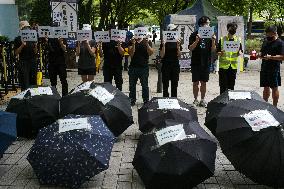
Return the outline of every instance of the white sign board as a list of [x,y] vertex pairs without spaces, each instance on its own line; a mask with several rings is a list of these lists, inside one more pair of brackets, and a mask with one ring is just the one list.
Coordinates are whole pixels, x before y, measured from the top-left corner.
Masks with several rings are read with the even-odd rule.
[[212,37],[214,33],[214,27],[199,27],[198,31],[198,35],[199,34],[201,38],[212,38]]
[[56,38],[68,38],[68,28],[66,27],[53,27],[53,37]]
[[157,140],[159,145],[163,145],[170,142],[174,141],[183,140],[187,138],[187,137],[184,130],[183,125],[184,124],[178,124],[180,125],[171,126],[160,130],[156,132],[155,133]]
[[114,98],[114,95],[110,93],[104,88],[100,86],[97,86],[96,88],[90,91],[90,95],[94,97],[104,104],[105,105],[109,102]]
[[37,40],[37,31],[35,30],[21,30],[20,32],[21,40],[27,42],[36,42]]
[[125,42],[126,36],[126,31],[124,30],[111,29],[111,40]]
[[97,42],[101,42],[106,43],[110,42],[110,40],[109,31],[98,31],[94,33],[96,43]]
[[224,41],[223,47],[224,47],[225,52],[233,52],[235,53],[239,51],[240,47],[240,42],[236,41]]
[[91,130],[91,126],[88,122],[88,119],[86,118],[79,118],[75,119],[60,119],[58,120],[59,128],[59,133],[65,132],[73,130],[80,130],[82,129]]
[[158,99],[158,109],[166,109],[164,110],[171,109],[181,109],[181,106],[179,104],[177,99]]
[[139,28],[135,28],[134,31],[134,36],[136,39],[141,38],[146,38],[147,36],[147,31],[148,31],[147,27],[137,27]]
[[166,42],[177,42],[177,41],[180,37],[180,32],[176,31],[163,31],[163,40]]
[[92,39],[92,31],[90,30],[77,30],[77,40],[80,41],[84,41],[86,40],[91,41]]
[[279,126],[280,124],[268,110],[256,110],[251,112],[250,112],[242,116],[244,117],[244,118],[251,127],[253,131],[259,131],[262,129],[273,126]]
[[93,81],[88,81],[84,83],[83,83],[75,88],[72,93],[72,94],[85,90],[89,90],[91,85]]
[[11,98],[18,99],[23,99],[25,94],[26,94],[28,90],[24,90],[26,91],[23,91],[16,95]]
[[53,32],[52,27],[48,26],[38,26],[38,34],[39,38],[47,37],[49,38],[53,38]]
[[233,91],[229,91],[229,100],[233,100],[244,99],[251,99],[252,97],[251,98],[251,93],[249,92],[243,92]]
[[52,89],[49,87],[37,87],[39,88],[35,88],[29,89],[29,90],[31,94],[31,96],[46,95],[53,95]]

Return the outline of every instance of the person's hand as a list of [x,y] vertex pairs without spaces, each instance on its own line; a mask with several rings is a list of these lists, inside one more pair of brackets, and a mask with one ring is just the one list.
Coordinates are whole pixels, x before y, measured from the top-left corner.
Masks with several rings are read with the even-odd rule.
[[135,38],[134,37],[130,40],[132,44],[135,44],[136,42]]
[[63,38],[59,37],[58,40],[60,44],[63,44]]
[[143,44],[147,45],[148,43],[148,38],[144,38],[142,41]]
[[166,44],[165,40],[161,40],[162,47],[163,46],[165,46],[165,42]]
[[22,40],[22,45],[25,46],[26,46],[27,43],[26,42]]
[[201,38],[199,34],[197,34],[196,37],[196,42],[199,42]]
[[181,42],[179,38],[177,41],[177,47],[179,48],[181,44]]
[[44,38],[47,43],[48,41],[48,37],[47,34]]
[[215,41],[216,39],[216,35],[214,33],[212,36],[212,41]]
[[238,53],[239,55],[239,56],[243,54],[243,53],[240,49]]
[[223,50],[220,52],[218,52],[218,56],[224,56],[225,55],[225,51]]
[[122,42],[120,41],[118,41],[117,44],[118,47],[121,47]]

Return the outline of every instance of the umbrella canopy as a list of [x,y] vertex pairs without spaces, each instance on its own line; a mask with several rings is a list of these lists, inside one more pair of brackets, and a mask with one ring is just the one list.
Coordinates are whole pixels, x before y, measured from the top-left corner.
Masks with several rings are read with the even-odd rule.
[[217,146],[214,140],[200,127],[199,123],[195,121],[186,123],[177,122],[172,120],[167,120],[167,127],[157,131],[141,135],[138,143],[133,162],[134,166],[141,178],[147,188],[177,188],[181,189],[186,188],[186,189],[191,188],[197,185],[213,175],[215,168],[215,162]]
[[116,88],[109,83],[95,83],[91,81],[82,84],[77,87],[69,94],[63,97],[60,102],[61,111],[60,113],[62,117],[69,114],[84,115],[101,115],[101,116],[115,136],[118,136],[124,132],[133,122],[132,111],[131,107],[130,100],[126,95]]
[[152,130],[154,128],[162,128],[166,126],[164,121],[167,119],[171,119],[180,122],[198,121],[197,111],[193,108],[195,107],[189,105],[182,101],[175,98],[153,97],[148,103],[143,106],[138,110],[138,114],[139,130],[143,132],[148,132]]
[[109,165],[109,161],[113,145],[116,139],[99,116],[81,116],[69,115],[53,123],[51,126],[41,129],[27,158],[29,162],[32,166],[41,184],[55,185],[64,186],[72,188],[77,188],[92,177],[102,171],[107,169]]
[[39,129],[49,125],[54,122],[58,118],[59,114],[59,101],[61,97],[57,91],[54,87],[40,87],[36,88],[30,88],[26,90],[11,98],[11,99],[6,110],[8,112],[12,112],[17,114],[17,135],[21,137],[34,138],[37,134]]
[[247,101],[245,100],[237,100],[232,102],[222,109],[217,118],[216,136],[220,143],[222,150],[227,157],[238,171],[239,171],[255,182],[266,185],[276,187],[284,187],[284,133],[282,125],[284,121],[284,113],[275,107],[267,103],[254,100]]
[[228,104],[235,101],[236,100],[240,99],[248,101],[253,100],[257,100],[263,102],[265,102],[261,96],[257,93],[253,91],[236,90],[234,91],[227,91],[218,96],[214,99],[208,103],[206,114],[205,123],[206,127],[211,131],[213,135],[215,135],[216,129],[216,118],[222,109],[224,107]]
[[1,158],[3,154],[10,144],[12,144],[12,142],[16,140],[17,135],[16,130],[16,115],[17,114],[0,111],[0,158]]

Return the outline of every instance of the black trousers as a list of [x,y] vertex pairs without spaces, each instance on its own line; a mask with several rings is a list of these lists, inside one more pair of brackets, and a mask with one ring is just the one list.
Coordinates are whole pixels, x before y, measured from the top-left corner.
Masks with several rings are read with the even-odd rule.
[[163,64],[162,69],[162,74],[163,92],[163,97],[169,97],[169,93],[168,91],[169,85],[170,80],[171,82],[171,97],[177,97],[177,91],[179,78],[180,68],[179,66],[175,66],[167,65]]
[[51,86],[52,86],[56,87],[57,83],[57,76],[59,76],[62,86],[62,96],[64,96],[68,94],[68,89],[67,76],[67,72],[66,68],[67,68],[66,64],[62,64],[51,63],[48,67],[50,82],[51,82]]
[[112,83],[113,78],[115,81],[116,88],[118,88],[121,92],[122,90],[123,79],[122,76],[122,67],[117,68],[103,67],[104,82],[108,82]]
[[220,94],[221,94],[227,90],[230,89],[230,90],[234,90],[235,83],[236,77],[237,69],[232,69],[230,66],[229,69],[224,69],[220,68],[219,71],[219,78]]
[[28,60],[19,60],[18,71],[19,71],[18,75],[19,81],[21,88],[22,91],[25,90],[31,86],[37,84],[36,79],[37,81],[37,64],[36,59],[30,59]]

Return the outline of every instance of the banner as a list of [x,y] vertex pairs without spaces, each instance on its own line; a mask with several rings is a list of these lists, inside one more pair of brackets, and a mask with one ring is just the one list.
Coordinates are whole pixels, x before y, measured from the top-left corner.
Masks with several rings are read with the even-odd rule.
[[21,30],[20,32],[21,40],[24,41],[36,42],[37,40],[37,31],[35,30]]
[[166,42],[177,42],[177,41],[180,37],[180,33],[177,31],[163,31],[163,40]]
[[141,38],[146,38],[147,37],[147,33],[148,31],[147,27],[137,27],[139,28],[135,28],[134,31],[134,36],[136,39]]
[[52,27],[48,26],[38,26],[38,37],[41,38],[47,37],[49,38],[53,38],[53,32]]
[[102,42],[106,43],[111,41],[110,40],[109,31],[98,31],[94,33],[96,43],[97,42]]
[[77,41],[84,41],[86,40],[91,41],[92,39],[92,30],[78,30],[77,33]]
[[198,35],[199,34],[201,38],[212,38],[212,37],[214,33],[214,27],[199,27],[198,31]]
[[125,42],[126,36],[126,31],[124,30],[111,29],[111,40]]
[[68,38],[68,28],[66,27],[53,27],[53,37],[56,38]]

